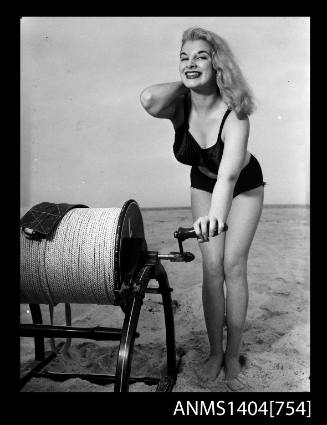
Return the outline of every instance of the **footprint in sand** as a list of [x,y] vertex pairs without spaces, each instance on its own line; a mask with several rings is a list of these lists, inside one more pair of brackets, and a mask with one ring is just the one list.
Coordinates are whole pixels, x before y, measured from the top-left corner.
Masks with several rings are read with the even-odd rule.
[[281,277],[277,277],[276,279],[275,277],[275,280],[280,281],[284,282],[282,283],[287,283],[287,280]]
[[276,316],[279,316],[284,315],[289,313],[287,312],[275,311],[271,311],[270,309],[266,307],[261,306],[259,307],[262,311],[263,309],[265,312],[263,315],[262,319],[265,320],[269,319]]
[[[269,259],[269,266],[272,273],[275,273],[275,280],[279,280],[286,284],[291,284],[296,282],[297,280],[292,270],[289,266],[287,262],[287,258],[286,258],[280,253],[278,249],[273,246],[266,243],[262,243],[262,247],[265,251],[266,258]],[[284,277],[279,276],[282,274]]]
[[277,296],[289,296],[290,294],[290,292],[288,291],[272,291],[272,295],[273,294]]

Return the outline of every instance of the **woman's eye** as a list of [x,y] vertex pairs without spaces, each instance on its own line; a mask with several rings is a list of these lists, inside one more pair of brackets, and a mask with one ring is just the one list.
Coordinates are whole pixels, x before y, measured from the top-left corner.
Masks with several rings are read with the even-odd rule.
[[[206,57],[202,56],[204,57],[197,57],[194,59],[198,60],[196,59],[201,59],[205,60],[208,58]],[[182,61],[185,61],[189,59],[185,57],[184,57],[179,59]]]

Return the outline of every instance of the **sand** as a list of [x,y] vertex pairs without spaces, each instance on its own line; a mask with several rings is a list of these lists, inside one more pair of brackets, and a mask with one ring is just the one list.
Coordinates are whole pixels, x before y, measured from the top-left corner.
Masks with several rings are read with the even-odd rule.
[[[184,249],[195,253],[196,259],[189,263],[174,263],[163,261],[173,292],[176,346],[179,363],[179,369],[174,392],[306,392],[310,391],[310,361],[309,284],[309,209],[304,207],[273,207],[265,206],[259,226],[253,242],[248,262],[249,302],[247,318],[244,333],[242,352],[246,358],[246,364],[242,373],[245,384],[242,388],[229,387],[224,383],[222,374],[212,383],[204,385],[199,382],[196,372],[199,363],[205,359],[208,352],[208,344],[203,315],[201,299],[201,257],[197,242],[192,239],[184,242]],[[138,328],[140,335],[135,342],[131,376],[158,376],[165,360],[164,332],[164,318],[160,295],[146,294]],[[58,355],[47,368],[52,371],[86,373],[115,373],[116,358],[119,343],[74,339],[68,355]],[[178,251],[177,241],[172,236],[179,226],[188,227],[192,224],[191,209],[142,210],[148,248],[163,253]],[[89,327],[94,326],[121,327],[124,315],[120,307],[72,304],[73,326]],[[42,378],[32,378],[21,391],[30,392],[113,392],[114,385],[96,385],[80,379],[70,379],[61,383]],[[21,338],[21,369],[23,374],[34,362],[34,347],[32,338]],[[154,392],[156,387],[140,383],[130,384],[129,392]],[[55,309],[55,324],[64,324],[64,307],[60,304]],[[31,317],[27,305],[21,304],[21,323],[31,323]],[[50,322],[47,306],[42,306],[45,324]],[[45,349],[51,349],[47,340]],[[56,339],[57,343],[64,340]]]

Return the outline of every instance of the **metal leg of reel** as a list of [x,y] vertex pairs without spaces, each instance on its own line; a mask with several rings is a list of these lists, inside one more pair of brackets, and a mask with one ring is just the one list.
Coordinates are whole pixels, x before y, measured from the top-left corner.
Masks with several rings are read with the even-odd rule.
[[[34,336],[35,346],[35,357],[40,363],[21,379],[21,388],[33,377],[46,377],[54,380],[63,381],[77,376],[88,381],[103,384],[115,382],[114,392],[128,392],[129,384],[135,382],[144,382],[150,385],[158,384],[156,391],[161,392],[168,392],[172,390],[176,380],[176,362],[174,321],[169,283],[166,272],[159,261],[157,264],[144,266],[139,273],[126,310],[123,326],[121,330],[121,335],[115,375],[85,374],[42,372],[43,367],[51,361],[57,354],[52,353],[45,359],[44,336],[49,337],[54,331],[70,334],[72,338],[77,329],[73,328],[43,326],[44,328],[38,330],[37,325],[42,325],[41,307],[37,304],[30,304],[33,322],[35,326],[32,333],[28,326],[22,326],[22,335],[28,331]],[[150,279],[157,279],[159,286],[155,293],[161,293],[164,310],[166,333],[167,363],[166,374],[160,378],[140,377],[135,378],[130,376],[132,358],[135,339],[138,335],[136,331],[143,301]],[[93,339],[106,340],[112,340],[117,339],[115,329],[103,328],[102,334],[98,337],[92,334],[92,329],[85,336]]]
[[140,272],[137,284],[139,288],[132,298],[130,305],[126,313],[123,327],[121,340],[116,369],[116,376],[115,391],[120,392],[127,392],[130,383],[129,378],[131,368],[132,356],[132,352],[134,344],[135,335],[139,318],[141,307],[143,303],[144,296],[147,291],[147,286],[150,279],[157,279],[160,288],[151,292],[161,293],[163,302],[166,333],[166,341],[167,357],[166,374],[158,380],[157,392],[167,392],[171,391],[176,381],[177,370],[176,365],[175,333],[171,294],[171,290],[165,269],[160,262],[155,265],[145,266]]
[[[40,361],[44,360],[45,356],[45,351],[44,338],[37,335],[34,339],[35,345],[35,360]],[[39,304],[29,304],[30,309],[33,322],[33,324],[42,324],[42,315],[41,311],[40,306]]]
[[48,355],[48,356],[41,361],[33,368],[26,374],[20,379],[19,389],[21,390],[30,379],[37,376],[37,373],[40,371],[49,363],[56,357],[56,353],[52,352]]
[[174,319],[172,305],[171,290],[166,272],[160,261],[156,268],[156,278],[159,284],[159,290],[161,292],[164,310],[165,324],[166,335],[167,363],[166,376],[162,378],[156,391],[159,392],[170,392],[175,384],[177,375],[176,360],[175,334]]
[[[37,372],[41,370],[56,357],[56,353],[51,352],[46,358],[45,353],[45,348],[44,337],[38,335],[34,337],[35,362],[36,361],[40,362],[35,366],[26,374],[20,379],[19,389],[21,390],[25,385]],[[29,304],[29,308],[30,308],[33,325],[42,325],[43,323],[42,314],[41,309],[39,304]]]
[[116,378],[114,390],[116,392],[128,392],[129,384],[129,378],[131,367],[132,355],[136,331],[140,313],[141,307],[142,306],[146,288],[150,279],[152,270],[151,271],[151,266],[146,266],[140,270],[136,284],[136,290],[131,297],[129,305],[125,315],[122,331],[122,335],[119,350],[116,369]]

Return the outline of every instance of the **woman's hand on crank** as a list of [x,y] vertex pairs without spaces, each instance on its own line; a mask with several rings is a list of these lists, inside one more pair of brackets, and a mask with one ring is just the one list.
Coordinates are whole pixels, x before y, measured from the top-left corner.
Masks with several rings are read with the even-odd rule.
[[209,238],[219,234],[223,232],[224,227],[225,223],[220,219],[219,219],[214,216],[201,216],[194,222],[193,226],[199,242],[201,243],[209,241]]

